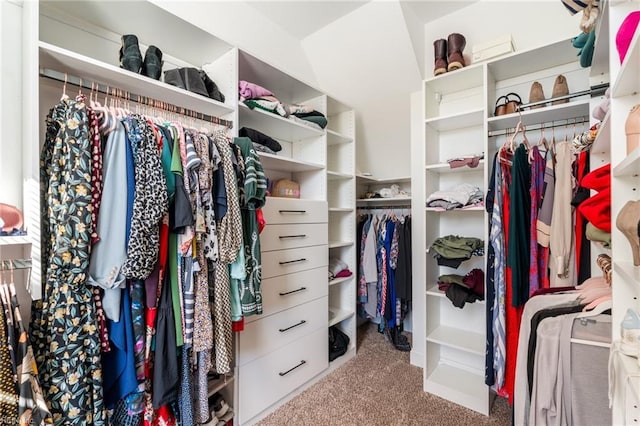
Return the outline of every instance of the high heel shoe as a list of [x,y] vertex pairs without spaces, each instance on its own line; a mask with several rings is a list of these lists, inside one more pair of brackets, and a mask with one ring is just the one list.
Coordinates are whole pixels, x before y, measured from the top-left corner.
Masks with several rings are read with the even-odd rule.
[[629,113],[625,123],[625,128],[627,148],[627,156],[629,154],[640,146],[640,104],[638,104],[633,107]]
[[127,70],[137,73],[140,73],[143,62],[141,53],[139,48],[137,35],[129,34],[121,36],[121,47],[119,53],[120,67]]
[[628,201],[619,212],[616,221],[616,226],[628,240],[632,250],[633,258],[633,264],[636,266],[640,266],[640,200],[636,201]]

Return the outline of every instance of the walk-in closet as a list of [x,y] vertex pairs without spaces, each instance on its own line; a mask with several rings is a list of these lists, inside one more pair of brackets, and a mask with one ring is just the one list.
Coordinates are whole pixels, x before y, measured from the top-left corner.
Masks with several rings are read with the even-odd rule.
[[614,426],[640,423],[640,0],[322,1],[0,0],[0,423],[25,425],[194,426],[385,424],[390,425],[461,424]]

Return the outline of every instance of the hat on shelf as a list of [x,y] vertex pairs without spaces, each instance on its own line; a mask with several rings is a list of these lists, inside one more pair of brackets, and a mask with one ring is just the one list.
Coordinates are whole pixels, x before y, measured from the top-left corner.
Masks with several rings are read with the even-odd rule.
[[611,189],[607,188],[599,192],[586,200],[578,206],[578,209],[583,216],[592,224],[600,230],[610,233],[611,231]]
[[23,215],[21,211],[16,207],[5,203],[0,203],[0,216],[1,230],[5,232],[10,232],[16,229],[21,229],[23,225],[24,221]]

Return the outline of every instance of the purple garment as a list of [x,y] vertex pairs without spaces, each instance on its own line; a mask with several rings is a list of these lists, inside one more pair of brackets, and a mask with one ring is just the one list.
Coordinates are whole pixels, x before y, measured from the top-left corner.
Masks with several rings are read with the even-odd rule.
[[541,278],[545,272],[540,270],[540,251],[542,247],[538,245],[537,234],[538,211],[542,203],[546,162],[544,158],[540,153],[538,147],[534,146],[532,149],[533,160],[531,164],[531,185],[530,189],[531,201],[530,234],[531,234],[530,243],[529,291],[530,295],[536,292],[541,286]]
[[258,98],[264,96],[273,96],[273,93],[266,89],[256,84],[242,80],[239,80],[239,91],[240,101],[243,101],[247,99]]

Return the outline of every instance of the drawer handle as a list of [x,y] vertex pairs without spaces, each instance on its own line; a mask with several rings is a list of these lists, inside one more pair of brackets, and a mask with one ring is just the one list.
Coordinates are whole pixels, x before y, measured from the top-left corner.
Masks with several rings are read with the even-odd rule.
[[280,292],[279,295],[282,296],[288,295],[302,291],[306,290],[308,288],[304,287],[301,287],[298,289],[286,292]]
[[305,360],[301,360],[301,362],[295,366],[288,370],[284,372],[279,372],[279,374],[281,377],[286,375],[289,373],[305,364],[306,364],[306,362]]
[[298,259],[289,261],[279,262],[280,265],[284,265],[289,264],[306,261],[308,259],[304,258],[302,258]]
[[305,234],[300,234],[298,235],[294,235],[280,236],[277,238],[282,239],[301,238],[305,238],[308,236]]
[[281,214],[286,213],[295,213],[306,214],[306,210],[279,210],[280,215]]
[[285,332],[289,330],[302,325],[306,323],[306,320],[301,320],[300,322],[288,327],[283,329],[279,329],[280,332]]

